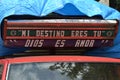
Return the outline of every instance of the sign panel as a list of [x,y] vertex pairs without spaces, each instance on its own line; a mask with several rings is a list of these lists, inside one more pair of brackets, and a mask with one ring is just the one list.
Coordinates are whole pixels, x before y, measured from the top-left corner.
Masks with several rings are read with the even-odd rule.
[[20,40],[21,39],[17,40],[6,40],[5,42],[5,46],[10,47],[37,47],[42,48],[40,47],[45,48],[52,48],[53,47],[57,48],[70,47],[75,48],[88,47],[92,47],[90,48],[95,47],[101,47],[112,46],[113,44],[113,40],[109,39],[110,40],[105,40],[95,39],[97,40],[91,39],[24,39]]
[[38,20],[5,20],[4,23],[4,38],[3,36],[5,46],[10,47],[79,47],[99,47],[112,46],[113,42],[114,39],[117,33],[117,31],[118,25],[116,20],[102,20],[96,19],[98,20],[92,19],[42,19]]
[[14,39],[16,38],[23,39],[27,39],[32,37],[33,39],[36,38],[40,38],[38,39],[43,38],[59,38],[57,37],[66,38],[71,38],[69,39],[73,38],[77,38],[75,37],[79,38],[94,37],[92,38],[97,37],[99,38],[100,37],[107,38],[107,37],[111,38],[115,36],[115,30],[78,30],[80,29],[75,30],[71,29],[73,30],[68,29],[66,30],[59,30],[61,29],[57,30],[59,29],[53,30],[50,29],[50,30],[43,29],[39,30],[20,30],[16,29],[18,30],[7,30],[6,39],[12,39],[10,38]]

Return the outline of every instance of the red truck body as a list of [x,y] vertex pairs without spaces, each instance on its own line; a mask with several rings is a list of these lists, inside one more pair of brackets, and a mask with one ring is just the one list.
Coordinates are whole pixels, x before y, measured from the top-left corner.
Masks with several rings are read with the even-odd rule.
[[[104,63],[109,63],[107,64],[111,63],[114,64],[115,63],[120,64],[120,59],[106,58],[101,57],[97,57],[83,56],[28,56],[26,57],[9,58],[3,59],[0,60],[0,64],[3,65],[3,70],[1,76],[2,77],[1,80],[9,80],[7,79],[8,77],[6,76],[10,75],[7,73],[9,72],[9,68],[11,64],[15,64],[28,63],[39,63],[37,62],[44,63],[59,62],[72,62],[87,63],[99,63],[97,64]],[[120,72],[119,70],[118,72]],[[16,72],[17,74],[17,71]]]

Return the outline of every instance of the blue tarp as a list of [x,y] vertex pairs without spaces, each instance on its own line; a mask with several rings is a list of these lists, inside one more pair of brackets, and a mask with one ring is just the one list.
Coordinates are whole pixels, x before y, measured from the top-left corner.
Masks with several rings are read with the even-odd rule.
[[[100,3],[93,0],[0,0],[0,22],[6,17],[12,15],[26,15],[26,14],[38,16],[45,16],[50,13],[53,12],[58,13],[64,15],[85,15],[91,17],[96,15],[100,15],[105,19],[116,19],[120,20],[120,13],[116,10]],[[88,55],[104,56],[109,57],[119,57],[120,59],[120,33],[119,31],[114,41],[114,46],[112,47],[103,48],[94,50],[93,51],[89,51],[89,52],[85,54]],[[13,53],[22,52],[26,50],[26,48],[7,48],[3,46],[3,41],[0,37],[0,56],[5,55],[11,54]]]

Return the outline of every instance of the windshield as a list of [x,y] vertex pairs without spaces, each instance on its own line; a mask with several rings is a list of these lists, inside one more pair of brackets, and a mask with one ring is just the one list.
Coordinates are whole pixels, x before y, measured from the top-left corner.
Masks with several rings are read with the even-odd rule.
[[8,80],[120,80],[120,65],[116,63],[87,63],[71,62],[55,62],[51,63],[29,63],[15,64],[11,64],[9,68],[7,79]]

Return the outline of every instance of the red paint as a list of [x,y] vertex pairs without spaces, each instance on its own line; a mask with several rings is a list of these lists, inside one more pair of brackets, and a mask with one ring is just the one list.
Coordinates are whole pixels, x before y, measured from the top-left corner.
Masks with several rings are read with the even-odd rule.
[[55,62],[59,61],[57,62],[61,61],[65,61],[68,62],[66,61],[70,62],[68,61],[82,62],[106,62],[110,63],[108,62],[112,63],[110,62],[115,63],[116,62],[120,63],[120,59],[107,58],[99,57],[95,57],[81,56],[35,56],[31,57],[22,57],[16,58],[6,59],[4,60],[8,60],[9,63],[20,63],[24,62],[22,63],[27,62]]
[[64,61],[69,62],[73,61],[74,62],[98,62],[102,63],[100,62],[107,63],[120,63],[120,59],[106,58],[100,57],[96,57],[82,56],[32,56],[30,57],[26,57],[12,58],[2,59],[1,58],[0,63],[4,65],[4,68],[2,76],[2,80],[6,80],[8,66],[9,64],[18,63],[26,63],[29,62],[27,63],[32,62],[60,62]]

